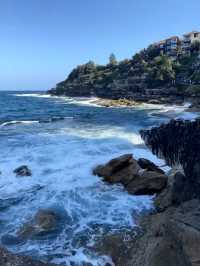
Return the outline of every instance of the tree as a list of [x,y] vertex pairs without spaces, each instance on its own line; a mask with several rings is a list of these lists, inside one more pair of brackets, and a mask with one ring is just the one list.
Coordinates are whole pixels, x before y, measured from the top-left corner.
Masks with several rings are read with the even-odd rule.
[[191,47],[191,51],[194,52],[200,52],[200,42],[198,41],[196,41],[192,43]]
[[160,85],[163,83],[167,83],[171,81],[175,78],[175,72],[173,68],[173,63],[168,57],[164,56],[157,56],[153,61],[148,70],[148,78],[149,82],[153,85],[158,84],[156,85]]
[[117,65],[118,62],[117,61],[116,57],[114,53],[112,53],[109,57],[109,64],[112,65]]

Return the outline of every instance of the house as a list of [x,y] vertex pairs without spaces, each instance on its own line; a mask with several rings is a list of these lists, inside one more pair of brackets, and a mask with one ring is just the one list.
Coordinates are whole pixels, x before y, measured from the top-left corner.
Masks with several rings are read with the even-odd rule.
[[173,36],[171,37],[167,39],[166,38],[165,45],[165,54],[172,58],[172,59],[176,59],[179,53],[180,41],[179,37],[177,36]]
[[160,54],[164,54],[168,56],[173,60],[176,60],[178,56],[186,55],[190,55],[192,51],[191,48],[192,48],[192,44],[196,41],[199,41],[200,43],[200,32],[196,31],[192,31],[192,32],[185,34],[184,34],[182,39],[177,36],[173,36],[165,40],[155,43],[154,46],[160,50]]
[[190,54],[191,52],[191,46],[194,42],[199,41],[200,43],[200,32],[196,31],[193,31],[189,33],[183,35],[183,38],[181,42],[181,49],[183,54]]

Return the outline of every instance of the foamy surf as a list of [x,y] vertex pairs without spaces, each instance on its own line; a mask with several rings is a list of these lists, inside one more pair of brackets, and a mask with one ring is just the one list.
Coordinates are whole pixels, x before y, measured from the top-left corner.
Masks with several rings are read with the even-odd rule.
[[0,123],[0,127],[4,127],[18,124],[30,124],[39,123],[39,121],[7,121],[9,122],[5,122],[1,124]]

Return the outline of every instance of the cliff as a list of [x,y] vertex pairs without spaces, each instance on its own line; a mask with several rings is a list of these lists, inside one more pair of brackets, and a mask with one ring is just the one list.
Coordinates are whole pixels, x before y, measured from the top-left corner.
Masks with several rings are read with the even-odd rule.
[[200,59],[199,52],[194,53],[190,56],[178,58],[175,62],[165,55],[160,55],[156,49],[151,47],[143,50],[139,53],[134,55],[132,59],[127,59],[121,62],[113,61],[104,66],[98,65],[91,61],[74,69],[65,80],[57,84],[55,88],[52,89],[48,92],[53,95],[64,95],[73,97],[80,96],[88,97],[93,96],[109,99],[120,99],[124,98],[142,101],[147,101],[151,99],[155,99],[164,102],[180,99],[180,102],[185,97],[200,96]]

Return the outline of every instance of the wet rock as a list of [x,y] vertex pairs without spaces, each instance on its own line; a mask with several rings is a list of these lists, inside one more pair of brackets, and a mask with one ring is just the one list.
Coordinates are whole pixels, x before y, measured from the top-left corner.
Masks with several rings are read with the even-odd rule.
[[[93,173],[99,176],[104,178],[105,181],[111,183],[119,183],[123,184],[129,193],[137,195],[147,194],[150,195],[160,192],[166,187],[167,181],[167,176],[162,173],[164,172],[154,164],[148,160],[144,159],[140,159],[138,163],[131,154],[125,154],[108,162],[107,164],[98,166],[93,170]],[[140,167],[139,163],[141,164],[144,169]]]
[[[131,259],[131,247],[133,243],[134,236],[132,235],[133,231],[131,232],[116,232],[115,234],[111,234],[105,235],[98,241],[97,241],[93,247],[94,251],[100,255],[106,255],[110,257],[115,265],[127,265],[129,264],[125,264]],[[126,240],[127,235],[128,233],[129,239],[130,240]]]
[[133,179],[126,187],[127,191],[132,194],[139,195],[151,195],[155,193],[159,193],[160,192],[166,187],[168,178],[167,177],[166,175],[151,171],[144,170],[141,174]]
[[4,248],[2,247],[0,247],[0,265],[3,266],[56,266],[55,264],[45,263],[37,261],[34,260],[30,258],[25,256],[17,255],[13,254]]
[[104,165],[97,166],[93,171],[94,174],[104,178],[104,180],[110,183],[119,183],[126,184],[130,182],[134,176],[135,175],[137,174],[140,169],[140,168],[136,160],[134,159],[133,158],[132,154],[126,154],[114,159],[113,159],[106,164]]
[[29,166],[24,165],[22,166],[21,166],[15,169],[14,172],[17,176],[31,176],[32,175],[31,170],[27,167]]
[[42,235],[48,234],[54,231],[57,227],[58,217],[56,213],[52,210],[39,210],[38,212],[30,223],[24,224],[20,230],[18,231],[17,236],[21,239],[27,239],[36,237]]
[[151,99],[147,102],[150,104],[160,104],[163,103],[158,100],[156,99]]
[[139,158],[141,159],[137,159],[139,160],[137,161],[139,165],[142,169],[145,169],[149,171],[154,171],[162,174],[166,173],[152,162],[150,160],[143,158]]
[[131,259],[125,261],[126,265],[143,266],[195,266],[199,265],[200,259],[200,218],[199,200],[193,200],[181,204],[177,207],[170,207],[164,212],[146,216],[142,220],[140,224],[143,230],[143,234],[132,242],[133,244],[131,248]]

